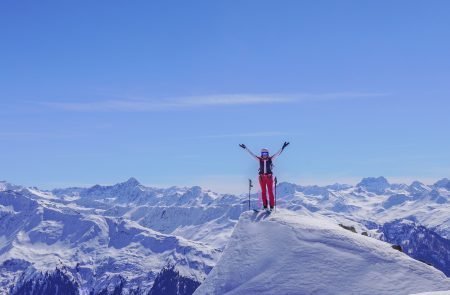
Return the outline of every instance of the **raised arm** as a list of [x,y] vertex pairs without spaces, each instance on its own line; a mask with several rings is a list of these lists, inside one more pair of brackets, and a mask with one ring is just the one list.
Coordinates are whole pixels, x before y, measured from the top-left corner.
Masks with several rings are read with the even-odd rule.
[[282,149],[281,147],[280,150],[274,154],[271,158],[273,160],[278,157],[289,144],[289,142],[284,142],[283,147],[282,145]]
[[259,160],[259,158],[250,150],[243,144],[238,145],[245,150],[253,157],[257,160]]

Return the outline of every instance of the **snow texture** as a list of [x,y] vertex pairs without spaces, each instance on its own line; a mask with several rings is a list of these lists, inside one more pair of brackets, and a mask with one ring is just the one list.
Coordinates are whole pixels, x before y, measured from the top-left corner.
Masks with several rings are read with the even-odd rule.
[[284,210],[268,216],[263,213],[243,213],[222,256],[203,284],[193,294],[358,294],[393,294],[398,295],[429,291],[450,290],[450,280],[441,272],[394,249],[388,244],[372,238],[356,234],[341,228],[330,219],[305,211],[295,213]]
[[149,291],[157,274],[167,265],[174,265],[181,276],[201,283],[214,265],[220,254],[219,250],[204,243],[188,240],[182,237],[158,232],[128,219],[104,216],[97,211],[66,204],[47,198],[45,193],[40,194],[9,191],[0,192],[0,265],[0,294],[13,287],[18,291],[22,285],[32,285],[42,277],[52,281],[56,267],[65,268],[80,287],[80,294],[88,294],[91,290],[96,294],[106,288],[114,288],[125,279],[127,291],[138,288]]

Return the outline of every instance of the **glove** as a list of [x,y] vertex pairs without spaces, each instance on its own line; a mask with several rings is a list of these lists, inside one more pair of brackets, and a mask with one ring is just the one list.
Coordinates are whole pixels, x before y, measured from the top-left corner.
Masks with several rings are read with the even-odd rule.
[[283,150],[291,143],[287,142],[284,142],[283,147],[282,145],[282,150]]
[[240,144],[239,146],[244,149],[246,149],[246,148],[245,144]]

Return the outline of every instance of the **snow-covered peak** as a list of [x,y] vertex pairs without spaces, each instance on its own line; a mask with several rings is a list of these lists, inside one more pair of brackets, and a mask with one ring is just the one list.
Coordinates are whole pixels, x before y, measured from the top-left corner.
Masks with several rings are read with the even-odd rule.
[[[220,199],[223,204],[225,195],[221,195],[202,188],[198,186],[188,187],[180,187],[174,186],[167,188],[158,188],[143,186],[136,178],[131,178],[126,181],[113,185],[102,186],[98,184],[88,188],[74,188],[53,190],[52,193],[59,197],[79,197],[78,203],[96,207],[96,203],[99,207],[104,208],[105,204],[109,206],[113,205],[130,206],[146,205],[171,206],[178,205],[182,206],[197,205],[201,204],[206,205],[210,204],[215,201]],[[231,204],[236,202],[237,198],[233,197],[228,203]]]
[[0,181],[0,191],[13,190],[19,190],[24,188],[21,186],[14,185],[6,181]]
[[431,188],[424,184],[418,181],[413,181],[410,186],[409,184],[408,190],[412,195],[416,196],[424,194],[431,191]]
[[52,190],[52,193],[59,196],[75,196],[79,195],[87,197],[95,197],[96,194],[100,199],[104,195],[116,195],[126,194],[133,191],[143,191],[145,187],[135,178],[131,177],[126,181],[122,182],[112,185],[103,185],[97,184],[90,187],[80,187],[60,188]]
[[129,188],[129,189],[141,186],[143,185],[135,178],[133,177],[130,177],[127,181],[112,185],[116,187]]
[[132,203],[136,203],[140,202],[144,199],[147,199],[155,195],[157,190],[156,189],[148,188],[142,185],[134,178],[131,178],[126,181],[113,185],[105,186],[99,185],[95,185],[89,188],[80,190],[79,193],[80,197],[85,198],[92,200],[97,200],[120,203],[127,204]]
[[248,213],[242,214],[225,251],[215,267],[194,294],[351,294],[408,294],[429,291],[450,290],[450,280],[443,273],[392,248],[390,244],[342,229],[330,219],[306,212],[293,213],[284,209],[268,217],[264,213],[260,214]]
[[10,183],[8,183],[5,181],[0,181],[0,191],[2,191],[6,190],[6,189],[9,184]]
[[448,178],[444,178],[436,182],[433,186],[437,188],[443,188],[449,190],[450,190],[450,180]]
[[374,177],[363,178],[361,182],[357,184],[357,187],[361,187],[370,192],[377,194],[383,194],[390,186],[390,185],[386,178],[385,178],[381,176],[376,178]]
[[140,185],[140,183],[136,178],[132,177],[131,177],[125,182],[123,183],[126,184],[128,186],[136,186]]
[[412,188],[418,188],[418,189],[427,187],[426,185],[419,181],[413,181],[410,185],[409,187]]

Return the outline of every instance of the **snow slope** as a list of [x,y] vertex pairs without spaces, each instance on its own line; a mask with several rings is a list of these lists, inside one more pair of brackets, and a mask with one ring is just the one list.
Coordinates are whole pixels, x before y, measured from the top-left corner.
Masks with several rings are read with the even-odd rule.
[[194,294],[351,294],[407,294],[430,291],[450,290],[450,280],[443,273],[396,250],[386,243],[375,239],[350,232],[338,226],[334,220],[303,210],[296,212],[280,210],[266,218],[264,213],[243,213],[222,256],[207,278]]
[[426,292],[414,294],[412,295],[450,295],[450,290],[448,291],[442,291],[430,292]]
[[[31,276],[37,276],[39,272],[54,271],[56,267],[65,268],[76,280],[82,294],[87,294],[91,291],[99,293],[110,285],[124,280],[128,291],[139,288],[143,291],[150,289],[158,273],[168,265],[175,265],[178,272],[185,277],[201,282],[217,261],[220,251],[200,242],[190,241],[178,236],[163,234],[140,225],[133,221],[120,218],[107,217],[89,212],[83,212],[82,208],[74,209],[46,198],[13,191],[0,192],[0,293],[14,286],[16,289],[29,278],[22,275],[27,273]],[[20,277],[20,281],[15,280]]]
[[201,283],[217,261],[238,219],[243,207],[236,196],[218,194],[195,187],[188,188],[172,187],[166,189],[145,187],[132,177],[127,181],[110,186],[96,185],[89,188],[72,188],[43,191],[36,188],[26,188],[1,182],[0,193],[0,294],[15,285],[13,292],[22,292],[21,286],[34,285],[33,281],[50,281],[54,286],[67,278],[74,281],[71,287],[79,289],[82,294],[91,292],[101,294],[107,288],[111,294],[120,290],[137,294],[147,294],[150,289],[157,295],[153,282],[159,280],[161,288],[165,288],[164,282],[177,281],[189,287]]

